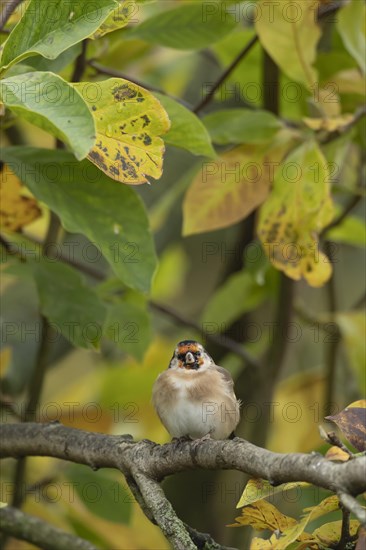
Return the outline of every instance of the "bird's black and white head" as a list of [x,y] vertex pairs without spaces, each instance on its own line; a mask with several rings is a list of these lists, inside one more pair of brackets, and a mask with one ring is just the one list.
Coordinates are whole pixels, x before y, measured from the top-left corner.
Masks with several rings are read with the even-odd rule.
[[168,367],[173,370],[181,370],[202,372],[214,364],[212,359],[201,344],[192,340],[185,340],[178,343],[176,347],[172,358]]

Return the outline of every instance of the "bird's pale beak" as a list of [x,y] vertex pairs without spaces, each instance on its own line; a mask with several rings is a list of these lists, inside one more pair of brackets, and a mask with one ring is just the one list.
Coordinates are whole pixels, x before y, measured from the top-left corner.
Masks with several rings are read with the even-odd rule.
[[196,360],[194,355],[190,352],[187,352],[185,358],[185,363],[188,364],[186,365],[195,363]]

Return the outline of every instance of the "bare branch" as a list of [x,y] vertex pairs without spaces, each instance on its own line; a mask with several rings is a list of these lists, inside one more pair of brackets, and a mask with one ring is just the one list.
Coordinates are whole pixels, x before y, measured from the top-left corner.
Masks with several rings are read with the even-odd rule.
[[18,539],[27,541],[45,550],[70,550],[71,547],[74,550],[97,550],[96,547],[89,542],[74,535],[69,534],[58,528],[38,518],[28,515],[17,509],[9,506],[0,508],[0,517],[1,531],[9,536],[12,536]]
[[132,473],[147,508],[167,539],[172,545],[175,550],[196,550],[196,546],[192,541],[182,521],[177,516],[171,504],[166,497],[158,482],[153,479],[135,468]]
[[134,443],[129,436],[113,436],[79,430],[56,423],[43,424],[37,423],[0,424],[0,437],[2,444],[0,451],[0,458],[30,456],[47,456],[87,465],[95,469],[103,467],[116,468],[122,471],[125,475],[134,477],[134,472],[139,471],[153,479],[160,480],[169,475],[188,470],[203,469],[215,470],[220,469],[233,469],[247,473],[252,476],[269,480],[274,486],[293,481],[306,481],[320,487],[353,495],[359,494],[366,490],[366,479],[364,474],[366,466],[366,456],[359,456],[348,462],[340,463],[330,461],[317,453],[308,454],[294,453],[285,454],[271,452],[238,438],[222,441],[209,439],[199,442],[174,442],[163,445],[159,445],[147,440]]

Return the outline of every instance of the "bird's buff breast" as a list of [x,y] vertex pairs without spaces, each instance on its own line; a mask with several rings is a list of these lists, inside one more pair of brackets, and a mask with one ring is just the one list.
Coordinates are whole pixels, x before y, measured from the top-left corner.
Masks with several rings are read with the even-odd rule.
[[173,437],[180,437],[184,435],[189,435],[194,438],[198,438],[210,433],[217,439],[226,438],[235,427],[239,418],[239,408],[236,402],[229,394],[221,375],[215,371],[199,373],[182,371],[164,371],[159,377],[154,387],[153,394],[153,403],[164,425]]

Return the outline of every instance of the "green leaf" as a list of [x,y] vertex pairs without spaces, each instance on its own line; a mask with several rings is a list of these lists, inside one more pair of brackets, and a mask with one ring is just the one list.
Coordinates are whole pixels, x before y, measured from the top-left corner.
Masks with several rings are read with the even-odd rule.
[[145,292],[149,290],[152,277],[156,267],[156,259],[153,240],[149,230],[148,221],[142,201],[133,190],[126,186],[118,185],[86,160],[77,163],[73,156],[65,151],[56,151],[25,147],[2,148],[0,156],[30,189],[37,198],[42,201],[59,216],[65,229],[71,232],[84,234],[98,246],[116,274],[125,285]]
[[342,223],[326,232],[326,238],[331,241],[343,243],[355,246],[364,247],[366,246],[366,226],[364,221],[360,218],[353,216],[347,216],[342,222]]
[[318,234],[331,220],[334,214],[334,208],[330,193],[330,177],[327,163],[316,142],[309,141],[297,148],[287,157],[285,162],[277,168],[274,178],[273,190],[260,210],[257,232],[268,257],[274,266],[278,269],[285,272],[287,276],[296,280],[304,277],[311,286],[321,286],[327,281],[331,274],[331,265],[328,259],[318,248]]
[[210,136],[205,127],[197,116],[181,104],[173,99],[163,94],[154,92],[154,94],[159,100],[168,114],[171,121],[171,128],[164,137],[165,142],[176,147],[188,150],[195,155],[200,155],[210,157],[216,157],[216,153],[212,146]]
[[54,73],[58,73],[75,60],[81,52],[81,43],[77,43],[60,54],[56,59],[50,60],[40,55],[36,55],[27,58],[22,62],[18,63],[10,68],[7,73],[8,76],[16,76],[27,72],[40,71],[48,71]]
[[157,179],[161,177],[164,148],[164,142],[158,135],[166,133],[171,125],[167,114],[159,102],[150,92],[139,86],[121,78],[114,78],[94,83],[84,82],[73,85],[79,91],[88,105],[94,117],[97,133],[97,140],[88,157],[96,166],[110,177],[121,182],[131,184],[139,184],[148,182],[147,175]]
[[0,82],[0,95],[5,105],[15,113],[35,125],[51,133],[69,145],[79,160],[85,157],[93,146],[95,139],[95,129],[94,120],[84,100],[77,91],[59,76],[50,72],[31,72],[5,79]]
[[225,10],[222,6],[204,3],[199,3],[180,6],[172,10],[166,11],[153,16],[134,28],[130,31],[125,33],[125,37],[138,38],[151,43],[177,49],[201,49],[219,40],[234,29],[236,22],[234,18],[229,14]]
[[63,263],[51,261],[46,258],[38,263],[34,262],[30,264],[36,283],[40,300],[41,311],[45,317],[50,320],[57,335],[60,331],[73,345],[86,348],[98,347],[102,334],[102,326],[107,310],[92,288],[88,287],[84,280],[74,268]]
[[105,335],[116,344],[119,348],[133,356],[140,362],[143,358],[146,350],[150,342],[151,337],[150,322],[150,317],[146,309],[134,304],[126,302],[109,305],[107,318],[104,330]]
[[98,0],[98,2],[92,2],[85,0],[70,3],[63,0],[55,0],[48,2],[41,0],[31,0],[25,13],[6,40],[2,54],[1,63],[4,69],[17,62],[31,55],[39,54],[49,59],[54,59],[64,51],[87,37],[98,28],[117,4],[115,0]]
[[203,121],[211,136],[213,142],[222,145],[231,143],[238,144],[246,143],[251,144],[263,143],[270,140],[283,126],[276,116],[266,111],[257,110],[253,111],[245,109],[227,109],[211,113],[204,117]]
[[317,74],[312,65],[315,61],[317,44],[322,32],[316,22],[316,13],[317,3],[309,0],[281,0],[271,3],[266,0],[258,0],[258,11],[261,15],[256,18],[255,26],[262,45],[277,64],[289,78],[302,83],[310,89],[317,80]]
[[113,472],[104,469],[94,472],[82,465],[73,464],[66,469],[66,476],[76,490],[77,494],[88,509],[97,516],[111,522],[128,524],[131,518],[132,510],[132,497],[126,489],[116,478]]
[[205,308],[202,318],[202,323],[214,323],[220,326],[223,331],[228,328],[232,322],[239,318],[244,313],[253,310],[266,298],[267,292],[265,287],[257,284],[249,273],[242,271],[231,275],[219,289],[215,293]]
[[366,67],[365,52],[366,48],[365,25],[365,3],[359,0],[352,0],[343,6],[337,15],[337,27],[343,41],[344,45],[347,50],[357,62],[363,73],[366,74]]

